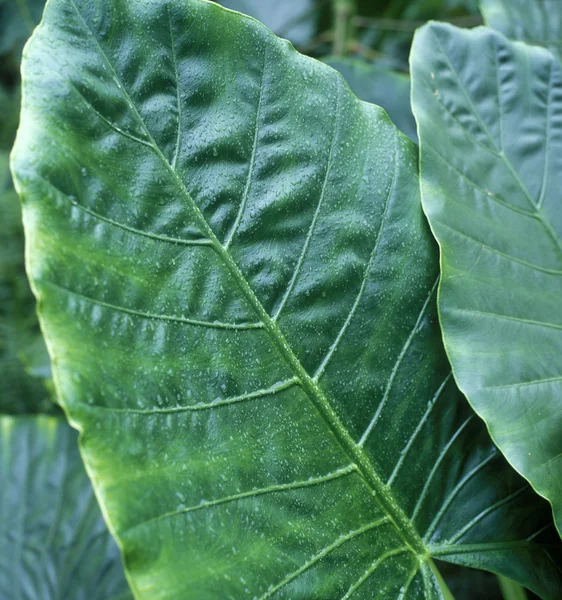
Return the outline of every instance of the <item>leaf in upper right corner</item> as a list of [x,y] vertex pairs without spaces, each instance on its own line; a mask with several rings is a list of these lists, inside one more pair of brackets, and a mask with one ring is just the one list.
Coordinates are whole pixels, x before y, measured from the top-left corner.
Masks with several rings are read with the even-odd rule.
[[558,0],[481,0],[481,10],[487,25],[502,32],[508,38],[547,48],[560,60],[562,60],[562,3]]
[[470,32],[442,24],[431,24],[418,32],[412,53],[413,105],[420,136],[423,205],[441,249],[442,275],[439,298],[440,316],[446,347],[458,384],[480,416],[487,422],[491,436],[512,465],[552,504],[559,531],[562,525],[562,203],[562,67],[546,50],[508,41],[504,36],[485,27]]

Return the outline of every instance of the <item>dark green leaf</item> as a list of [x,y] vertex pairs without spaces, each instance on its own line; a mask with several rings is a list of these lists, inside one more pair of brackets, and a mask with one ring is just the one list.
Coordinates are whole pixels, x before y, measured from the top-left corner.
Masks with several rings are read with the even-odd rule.
[[62,418],[42,416],[36,417],[16,417],[0,416],[0,571],[0,597],[4,599],[33,600],[124,600],[131,597],[124,575],[118,548],[107,530],[80,458],[76,442],[77,436]]
[[384,65],[366,63],[360,60],[351,58],[340,58],[332,57],[325,60],[325,62],[340,72],[352,90],[360,99],[383,107],[395,125],[412,140],[417,142],[416,124],[410,106],[410,80],[409,76]]
[[487,25],[500,31],[509,38],[526,42],[533,45],[538,45],[546,47],[560,60],[562,56],[562,3],[558,0],[482,0],[482,12]]
[[12,163],[23,202],[29,249],[28,266],[54,362],[55,382],[66,411],[83,432],[82,453],[105,511],[120,542],[138,599],[284,598],[442,598],[431,568],[431,556],[501,572],[555,600],[562,594],[562,580],[555,566],[561,545],[549,545],[554,531],[548,506],[506,463],[453,383],[442,347],[436,312],[437,253],[421,209],[415,145],[395,129],[380,108],[358,101],[332,68],[302,56],[256,21],[201,1],[50,0],[43,23],[29,44],[23,69],[23,115]]
[[485,28],[469,32],[437,24],[425,28],[418,34],[412,54],[413,106],[420,130],[423,204],[442,251],[442,282],[440,286],[440,315],[446,346],[458,384],[487,424],[494,440],[510,462],[552,504],[559,529],[562,524],[562,212],[560,193],[562,182],[562,68],[548,51],[507,41],[502,35]]

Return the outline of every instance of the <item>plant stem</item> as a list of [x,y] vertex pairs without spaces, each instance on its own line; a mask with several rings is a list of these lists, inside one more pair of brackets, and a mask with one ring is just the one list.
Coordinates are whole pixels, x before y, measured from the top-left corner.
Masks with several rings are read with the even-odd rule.
[[525,589],[515,582],[501,575],[497,576],[504,600],[527,600],[527,595]]
[[333,0],[334,26],[333,54],[337,56],[344,56],[347,52],[350,43],[354,36],[354,29],[352,21],[356,11],[355,0]]
[[444,600],[455,600],[446,583],[438,569],[433,560],[430,560],[429,563],[431,569],[439,585]]

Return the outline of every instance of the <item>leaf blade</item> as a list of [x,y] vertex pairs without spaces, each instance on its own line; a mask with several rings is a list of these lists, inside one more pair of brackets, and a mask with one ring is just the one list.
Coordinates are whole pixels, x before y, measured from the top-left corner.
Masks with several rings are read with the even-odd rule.
[[[559,237],[560,212],[555,200],[556,160],[551,157],[558,142],[556,113],[559,104],[560,66],[547,52],[511,42],[486,28],[468,34],[438,24],[420,34],[417,46],[428,62],[426,67],[414,56],[418,82],[414,94],[414,111],[426,137],[422,157],[424,207],[442,250],[443,279],[440,291],[440,312],[447,350],[460,386],[489,427],[493,438],[515,468],[531,481],[536,490],[553,504],[555,519],[560,528],[559,431],[559,404],[555,398],[558,387],[556,348],[560,347],[559,320],[556,298],[559,294],[562,247]],[[444,122],[454,123],[448,144],[437,149]],[[475,52],[485,51],[486,69],[475,75]],[[459,52],[450,50],[453,40],[460,43],[469,58],[461,62]],[[471,161],[459,160],[462,152],[472,155]],[[505,405],[512,411],[509,419],[503,414]],[[435,54],[428,50],[430,42],[438,49]]]
[[[466,478],[425,542],[421,537],[456,483],[495,449],[450,380],[436,322],[434,288],[438,273],[435,250],[420,208],[415,146],[396,131],[379,109],[357,101],[330,68],[300,56],[256,23],[205,2],[131,4],[120,2],[52,2],[29,54],[55,63],[36,72],[32,60],[24,66],[24,118],[13,160],[30,245],[29,268],[55,362],[55,381],[66,410],[85,432],[81,448],[115,532],[125,549],[125,561],[139,597],[267,596],[274,590],[283,597],[327,597],[378,593],[439,598],[438,586],[427,563],[427,543],[445,540],[471,521],[454,517],[465,494],[487,478]],[[498,482],[487,486],[472,507],[475,516],[522,485],[514,473],[497,463]],[[514,530],[497,534],[505,542],[543,526],[544,514],[537,513]],[[463,533],[463,543],[489,538],[485,517]],[[65,66],[62,52],[39,52],[55,43],[78,48],[75,60]],[[65,150],[37,155],[39,162],[30,165],[25,155],[43,142]],[[559,583],[549,572],[545,580],[530,583],[552,595]],[[500,524],[505,512],[520,514],[518,507],[501,505],[489,516]],[[147,53],[142,42],[149,24],[157,51]],[[44,89],[59,90],[61,101],[44,103]],[[530,578],[521,559],[519,578]],[[306,89],[308,102],[297,102]],[[54,123],[70,125],[61,132]]]

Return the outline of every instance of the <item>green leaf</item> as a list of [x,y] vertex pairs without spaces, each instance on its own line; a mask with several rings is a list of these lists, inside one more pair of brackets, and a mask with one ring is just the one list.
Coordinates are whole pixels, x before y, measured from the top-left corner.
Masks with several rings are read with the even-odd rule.
[[390,118],[396,126],[412,140],[417,142],[416,124],[410,106],[410,80],[409,76],[382,64],[370,64],[358,59],[329,57],[325,62],[340,72],[352,90],[360,99],[380,106],[386,110]]
[[34,417],[16,417],[0,416],[0,536],[0,597],[27,600],[62,598],[76,600],[123,600],[131,597],[124,575],[118,548],[107,530],[80,458],[76,442],[77,436],[62,418],[42,416]]
[[420,130],[423,204],[441,248],[442,278],[439,304],[445,344],[458,384],[487,425],[494,440],[510,462],[552,505],[559,530],[562,523],[562,330],[562,209],[559,198],[562,169],[562,70],[560,64],[545,50],[507,41],[502,35],[484,28],[469,32],[436,23],[419,31],[412,54],[413,106]]
[[539,45],[549,49],[558,59],[562,61],[562,3],[558,0],[481,0],[481,8],[486,24],[498,30],[510,39],[523,41],[533,45]]
[[436,317],[437,251],[421,209],[415,145],[395,129],[381,109],[357,100],[334,69],[301,55],[254,20],[201,1],[50,0],[43,22],[30,41],[23,67],[23,112],[12,164],[24,206],[29,269],[51,355],[58,394],[73,423],[82,430],[81,449],[104,510],[119,541],[136,598],[318,598],[443,598],[431,568],[430,556],[500,572],[555,600],[562,594],[562,580],[556,566],[560,550],[547,505],[505,462],[452,381]]

